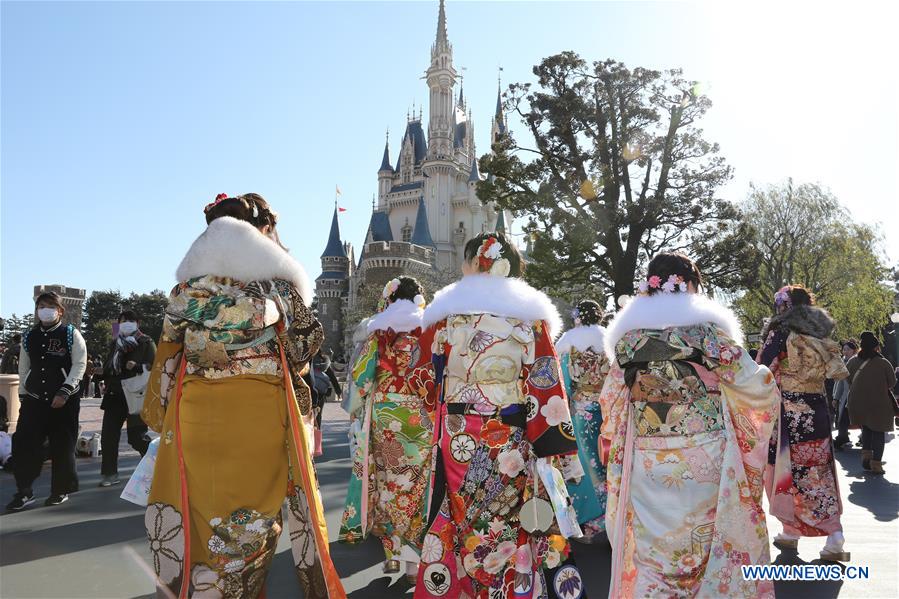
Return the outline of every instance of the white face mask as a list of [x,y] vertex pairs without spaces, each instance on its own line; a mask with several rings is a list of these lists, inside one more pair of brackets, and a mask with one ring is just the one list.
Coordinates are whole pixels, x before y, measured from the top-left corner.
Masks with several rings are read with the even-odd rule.
[[120,335],[127,336],[133,335],[138,329],[138,326],[136,322],[127,321],[119,323],[119,331]]
[[41,308],[37,310],[38,319],[43,323],[49,324],[56,321],[58,317],[58,310],[55,308]]

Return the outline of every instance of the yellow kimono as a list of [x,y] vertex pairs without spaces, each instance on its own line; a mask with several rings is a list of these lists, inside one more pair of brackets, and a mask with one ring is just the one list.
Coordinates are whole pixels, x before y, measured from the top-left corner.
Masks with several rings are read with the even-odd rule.
[[[260,597],[282,528],[281,507],[287,498],[291,541],[297,573],[307,598],[339,598],[346,597],[329,554],[324,514],[300,405],[308,405],[308,387],[290,376],[303,368],[322,342],[323,330],[308,308],[308,284],[302,269],[283,250],[245,222],[221,217],[196,241],[178,271],[180,283],[172,292],[142,414],[149,426],[162,434],[146,515],[146,526],[159,595],[171,593],[179,597]],[[261,277],[248,282],[250,268]]]

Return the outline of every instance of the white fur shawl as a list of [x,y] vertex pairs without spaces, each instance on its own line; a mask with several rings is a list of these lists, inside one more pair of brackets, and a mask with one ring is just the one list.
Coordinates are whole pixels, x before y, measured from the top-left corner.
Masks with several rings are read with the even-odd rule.
[[399,299],[388,306],[380,313],[372,317],[367,324],[367,330],[369,334],[373,333],[380,330],[386,331],[391,329],[395,332],[409,332],[421,326],[423,311],[411,301],[403,299]]
[[230,217],[220,217],[212,222],[207,228],[193,243],[176,271],[177,281],[182,282],[192,278],[209,275],[231,278],[243,282],[278,279],[289,281],[295,285],[307,306],[312,304],[312,286],[307,274],[302,266],[276,243],[261,233],[249,223]]
[[590,348],[600,352],[605,352],[604,348],[605,328],[599,325],[584,325],[574,327],[563,334],[555,345],[558,354],[569,353],[573,348],[579,351],[585,351]]
[[546,294],[530,286],[521,279],[502,277],[486,274],[472,274],[464,277],[459,281],[444,288],[436,293],[432,302],[424,311],[422,326],[427,327],[455,314],[489,314],[533,322],[541,320],[546,321],[551,338],[555,337],[561,329],[562,321],[557,309]]
[[715,324],[739,344],[742,344],[742,331],[737,318],[732,311],[704,295],[685,293],[659,293],[652,296],[635,296],[614,318],[606,329],[605,342],[605,353],[611,357],[615,355],[615,345],[628,331],[636,329],[660,329],[678,326],[685,326],[710,322]]

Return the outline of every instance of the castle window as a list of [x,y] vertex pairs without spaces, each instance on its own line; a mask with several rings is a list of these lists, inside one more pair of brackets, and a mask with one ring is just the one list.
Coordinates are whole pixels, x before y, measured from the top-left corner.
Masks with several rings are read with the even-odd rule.
[[332,321],[332,331],[337,332],[339,329],[339,324],[337,320],[333,320],[335,321]]
[[402,228],[401,233],[402,237],[402,241],[407,243],[411,241],[412,233],[412,227],[407,224]]
[[327,315],[327,304],[325,303],[323,303],[321,307],[321,315]]

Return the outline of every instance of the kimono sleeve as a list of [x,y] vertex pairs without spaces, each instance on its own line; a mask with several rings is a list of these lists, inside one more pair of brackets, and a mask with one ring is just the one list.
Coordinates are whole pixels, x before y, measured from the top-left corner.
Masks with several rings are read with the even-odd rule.
[[605,378],[599,400],[602,416],[602,420],[600,432],[600,447],[608,447],[608,455],[600,448],[600,453],[608,464],[616,463],[620,466],[622,462],[621,451],[624,445],[628,422],[628,405],[630,398],[630,390],[625,381],[624,372],[616,359],[611,362],[608,373]]
[[528,405],[526,436],[531,443],[537,457],[561,456],[575,454],[578,450],[562,379],[559,359],[549,336],[546,323],[541,321],[534,325],[534,364],[524,365],[524,390]]
[[734,432],[754,500],[760,502],[763,488],[762,474],[767,463],[769,441],[778,418],[780,402],[780,394],[774,375],[766,366],[755,363],[744,349],[719,331],[718,344],[719,364],[714,370],[718,377],[723,402],[727,404],[731,428]]
[[350,398],[349,412],[352,419],[358,419],[363,417],[366,402],[375,385],[376,373],[378,358],[378,341],[376,335],[372,334],[367,339],[356,361],[353,365],[351,374],[353,379]]
[[145,423],[153,430],[159,432],[163,431],[163,424],[167,407],[174,394],[183,354],[184,331],[188,322],[173,315],[166,314],[163,323],[163,329],[159,344],[156,349],[145,395],[141,416]]
[[573,396],[573,388],[570,370],[571,355],[570,352],[566,352],[560,355],[560,363],[564,387],[566,394],[570,400]]
[[781,355],[786,352],[786,343],[789,332],[780,330],[769,331],[763,344],[757,355],[757,362],[767,367],[776,372]]

